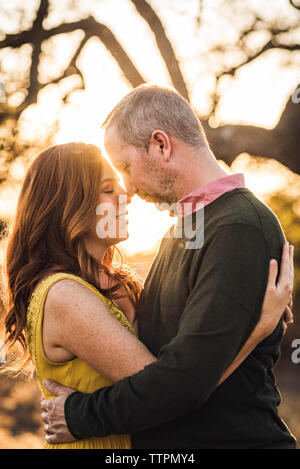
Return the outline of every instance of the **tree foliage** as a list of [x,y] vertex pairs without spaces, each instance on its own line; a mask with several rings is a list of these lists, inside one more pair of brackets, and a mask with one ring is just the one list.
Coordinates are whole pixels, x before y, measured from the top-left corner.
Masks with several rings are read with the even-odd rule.
[[[205,53],[206,57],[214,59],[219,64],[215,69],[215,86],[211,93],[211,108],[208,115],[200,116],[212,148],[217,158],[223,159],[228,165],[242,152],[276,159],[295,172],[300,173],[300,165],[298,156],[300,149],[300,142],[298,128],[300,105],[295,104],[290,97],[275,128],[270,130],[252,125],[223,125],[211,127],[209,118],[215,115],[222,93],[220,84],[225,77],[234,77],[243,68],[271,50],[283,50],[287,55],[287,60],[292,60],[293,54],[300,49],[299,43],[296,39],[299,35],[299,7],[295,0],[286,0],[286,8],[291,8],[295,13],[287,19],[263,17],[254,9],[237,0],[226,2],[220,0],[220,10],[215,13],[240,20],[236,27],[236,40],[215,43]],[[145,81],[143,74],[110,28],[90,14],[75,21],[64,21],[50,28],[44,26],[52,6],[50,0],[39,0],[34,19],[29,27],[23,25],[21,16],[19,32],[7,33],[0,41],[0,49],[5,50],[8,54],[23,47],[29,47],[28,64],[27,72],[20,76],[8,77],[9,86],[8,93],[22,92],[23,99],[19,99],[17,105],[1,104],[0,124],[5,125],[11,119],[16,125],[25,109],[37,102],[41,91],[51,84],[59,84],[66,78],[74,75],[80,79],[73,89],[67,91],[62,98],[62,104],[74,89],[85,88],[84,76],[78,64],[81,53],[91,38],[96,37],[102,42],[118,65],[128,83],[134,88]],[[137,15],[146,22],[155,39],[158,52],[164,62],[172,84],[186,99],[190,101],[189,91],[190,85],[184,77],[181,64],[157,10],[149,0],[127,0],[134,6]],[[59,74],[48,81],[39,80],[39,71],[45,48],[44,46],[48,40],[61,34],[73,33],[81,30],[82,38],[68,63]],[[199,30],[205,26],[205,10],[207,3],[203,0],[198,0],[198,13],[195,19]],[[69,6],[76,10],[78,2],[73,0]],[[2,0],[2,15],[6,12],[5,4]],[[262,39],[253,42],[253,38],[260,34]],[[228,57],[237,57],[234,61],[230,60],[228,65]],[[242,21],[243,14],[247,21]],[[166,8],[171,5],[167,1]]]

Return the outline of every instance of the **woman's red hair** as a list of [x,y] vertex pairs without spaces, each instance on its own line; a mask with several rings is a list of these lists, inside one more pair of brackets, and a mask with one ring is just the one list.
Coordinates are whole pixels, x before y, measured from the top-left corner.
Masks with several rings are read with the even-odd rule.
[[[107,296],[116,299],[116,292],[123,283],[133,303],[137,301],[140,291],[140,284],[131,271],[120,263],[118,267],[114,266],[115,247],[108,248],[101,266],[87,251],[83,239],[95,223],[96,209],[99,197],[99,189],[102,177],[102,155],[100,149],[94,145],[81,143],[68,143],[50,147],[38,155],[27,172],[20,194],[15,218],[9,238],[6,256],[6,273],[7,292],[5,328],[6,332],[6,344],[10,349],[17,341],[22,345],[23,357],[15,367],[16,371],[29,364],[30,360],[25,340],[26,312],[33,290],[39,281],[54,272],[66,272],[78,275],[90,283]],[[102,290],[99,280],[101,268],[111,277],[118,280],[118,284],[108,289]]]

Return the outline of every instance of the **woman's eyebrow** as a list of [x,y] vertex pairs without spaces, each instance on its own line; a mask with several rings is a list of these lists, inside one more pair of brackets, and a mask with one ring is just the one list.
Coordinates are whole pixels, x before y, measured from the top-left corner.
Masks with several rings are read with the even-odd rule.
[[117,177],[112,177],[108,178],[106,178],[100,182],[102,183],[100,184],[103,184],[108,181],[117,181],[121,180]]

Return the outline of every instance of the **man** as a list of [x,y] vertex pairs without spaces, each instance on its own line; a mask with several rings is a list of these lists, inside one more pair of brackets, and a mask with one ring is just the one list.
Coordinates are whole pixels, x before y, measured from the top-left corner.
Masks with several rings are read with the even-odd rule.
[[[295,440],[278,416],[277,409],[280,399],[274,380],[272,369],[278,358],[282,333],[282,321],[268,338],[261,342],[236,371],[218,387],[220,378],[244,344],[258,321],[267,281],[269,259],[273,257],[279,261],[284,237],[276,216],[244,186],[243,175],[228,175],[218,164],[208,145],[199,120],[187,102],[173,89],[145,85],[135,89],[118,103],[106,120],[105,146],[113,164],[123,175],[129,195],[137,194],[147,201],[174,204],[179,217],[179,223],[163,241],[147,278],[138,311],[140,339],[159,360],[142,371],[115,384],[89,395],[69,391],[48,383],[49,390],[62,396],[55,401],[44,403],[42,407],[53,415],[61,413],[65,401],[65,417],[69,430],[75,438],[130,433],[133,448],[295,448]],[[52,434],[47,441],[57,442]],[[187,237],[185,227],[194,237]],[[63,414],[60,421],[65,425]],[[204,218],[204,223],[196,223]]]

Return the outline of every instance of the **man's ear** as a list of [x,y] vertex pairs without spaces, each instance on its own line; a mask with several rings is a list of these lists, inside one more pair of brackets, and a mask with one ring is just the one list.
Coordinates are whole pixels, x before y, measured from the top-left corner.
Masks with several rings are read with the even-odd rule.
[[169,136],[164,132],[160,130],[155,130],[152,134],[150,140],[149,151],[151,148],[151,152],[153,152],[157,155],[164,156],[162,157],[166,160],[164,161],[170,161],[171,151],[171,142]]

